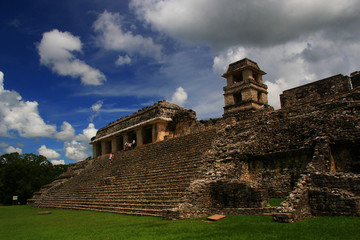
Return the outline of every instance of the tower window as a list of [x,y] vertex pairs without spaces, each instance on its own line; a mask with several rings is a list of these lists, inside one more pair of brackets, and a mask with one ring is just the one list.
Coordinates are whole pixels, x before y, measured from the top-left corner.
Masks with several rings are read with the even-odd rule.
[[258,74],[257,73],[253,73],[253,77],[255,81],[259,82],[258,79]]
[[233,75],[234,83],[240,82],[243,81],[243,76],[241,71],[239,74],[235,75]]
[[261,94],[262,96],[261,92],[258,92],[257,94],[257,98],[258,102],[261,102]]
[[242,102],[242,95],[239,91],[239,93],[237,93],[233,95],[235,105],[236,104],[238,104]]

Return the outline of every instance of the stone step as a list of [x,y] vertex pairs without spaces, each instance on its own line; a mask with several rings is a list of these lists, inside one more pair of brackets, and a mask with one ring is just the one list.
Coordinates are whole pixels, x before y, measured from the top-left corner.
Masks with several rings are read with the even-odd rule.
[[88,197],[70,198],[59,197],[55,198],[48,198],[42,202],[50,203],[57,202],[65,201],[64,202],[68,201],[79,202],[99,203],[114,204],[112,203],[125,204],[140,204],[138,203],[145,204],[154,204],[158,205],[167,204],[171,205],[172,204],[179,203],[180,200],[178,198],[166,199],[161,199],[157,198],[153,199],[145,198],[106,198]]
[[105,202],[101,202],[81,201],[72,201],[70,200],[66,201],[58,201],[56,202],[46,201],[41,204],[57,206],[58,205],[63,205],[65,204],[74,206],[79,205],[94,208],[100,208],[104,206],[109,207],[133,208],[138,208],[145,207],[148,209],[156,210],[161,209],[171,208],[175,206],[176,203],[170,204],[166,204],[146,203],[141,203],[143,202],[136,203],[120,202],[122,203],[116,202],[107,201]]
[[120,190],[111,192],[99,191],[85,191],[85,190],[79,193],[75,193],[70,191],[66,192],[63,191],[49,195],[48,197],[53,196],[59,197],[60,196],[66,196],[70,197],[77,196],[107,196],[116,197],[131,196],[135,196],[140,197],[138,196],[151,197],[163,197],[165,198],[171,196],[178,196],[184,191],[182,191],[175,189],[172,191],[122,191]]
[[131,215],[148,216],[161,216],[162,210],[163,209],[154,209],[134,208],[130,208],[112,207],[108,207],[104,206],[93,208],[95,207],[91,207],[80,205],[76,205],[61,204],[57,205],[42,205],[38,207],[47,208],[59,208],[64,209],[83,210],[87,210],[103,212],[107,212],[114,213]]
[[189,185],[191,181],[178,181],[178,182],[170,184],[164,183],[130,183],[132,182],[127,183],[123,183],[119,184],[113,183],[105,185],[106,184],[100,185],[101,184],[97,185],[78,187],[74,188],[75,187],[64,187],[63,190],[66,191],[80,192],[84,191],[88,192],[89,191],[109,191],[118,190],[120,189],[124,191],[150,191],[148,190],[157,191],[171,191],[175,189],[184,189]]

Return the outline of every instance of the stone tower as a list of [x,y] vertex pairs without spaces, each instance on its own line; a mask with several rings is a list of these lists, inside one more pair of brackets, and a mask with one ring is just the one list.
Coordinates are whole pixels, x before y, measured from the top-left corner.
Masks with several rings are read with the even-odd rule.
[[256,62],[250,60],[246,58],[241,60],[230,64],[226,73],[221,76],[227,79],[227,86],[223,87],[224,93],[225,103],[224,112],[224,116],[230,115],[242,111],[256,109],[260,109],[268,104],[267,95],[267,86],[262,83],[262,75],[267,74],[259,68]]

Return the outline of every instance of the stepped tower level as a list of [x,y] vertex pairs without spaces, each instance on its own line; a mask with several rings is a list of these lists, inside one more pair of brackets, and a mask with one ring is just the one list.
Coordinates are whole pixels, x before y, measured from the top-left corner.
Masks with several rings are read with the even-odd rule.
[[224,93],[225,103],[224,112],[224,116],[227,115],[242,111],[254,109],[259,109],[268,104],[267,95],[267,87],[262,81],[262,76],[266,74],[265,72],[260,69],[256,62],[253,61],[246,58],[230,64],[226,73],[221,76],[227,79],[227,86],[223,87]]

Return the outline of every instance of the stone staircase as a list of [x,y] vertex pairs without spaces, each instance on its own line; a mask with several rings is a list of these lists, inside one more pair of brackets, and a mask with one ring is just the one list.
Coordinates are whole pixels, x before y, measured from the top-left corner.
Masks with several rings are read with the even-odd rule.
[[58,208],[100,211],[136,215],[161,216],[164,209],[172,208],[180,203],[181,196],[192,180],[196,179],[200,175],[199,168],[203,161],[203,154],[212,147],[212,143],[217,131],[212,129],[180,137],[138,147],[133,150],[116,152],[111,166],[107,160],[108,155],[88,160],[81,172],[74,174],[64,173],[72,176],[68,178],[61,177],[53,183],[42,188],[29,202],[34,206],[48,208]]

